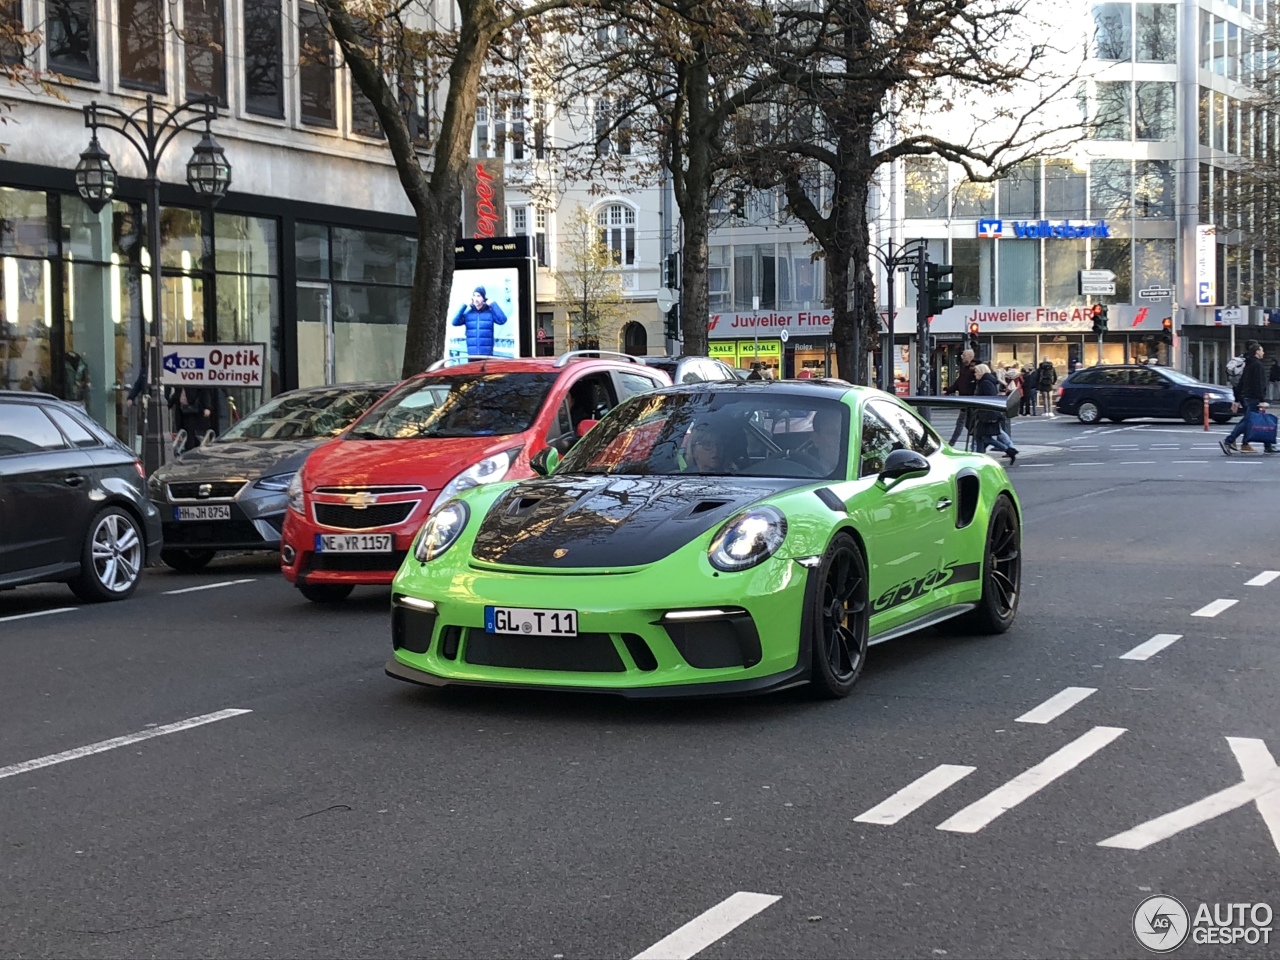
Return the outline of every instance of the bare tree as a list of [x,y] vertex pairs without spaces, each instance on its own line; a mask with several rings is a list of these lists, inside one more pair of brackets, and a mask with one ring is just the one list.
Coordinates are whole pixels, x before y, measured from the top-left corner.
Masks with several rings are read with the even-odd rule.
[[[1277,269],[1280,265],[1280,150],[1274,144],[1274,131],[1280,128],[1280,15],[1273,10],[1261,34],[1254,38],[1253,56],[1244,59],[1242,81],[1251,92],[1242,105],[1238,150],[1230,138],[1221,143],[1202,142],[1237,155],[1212,169],[1216,187],[1210,197],[1200,196],[1201,210],[1209,209],[1208,221],[1215,225],[1238,260],[1240,278],[1252,277],[1252,290],[1242,290],[1237,303],[1274,303],[1277,295]],[[1232,124],[1216,124],[1202,133],[1227,136]],[[1256,261],[1260,256],[1264,265],[1259,277]],[[1216,104],[1223,98],[1215,95],[1215,109],[1221,109]]]
[[[66,96],[53,84],[63,79],[52,73],[41,71],[32,65],[32,55],[43,39],[40,31],[26,30],[20,17],[11,14],[7,16],[0,15],[0,76],[10,86],[52,97],[65,102]],[[9,122],[14,102],[0,95],[0,124]],[[13,11],[15,7],[9,6],[6,10]]]
[[[581,8],[593,0],[456,0],[438,3],[428,0],[318,0],[357,88],[367,99],[394,160],[399,178],[418,223],[418,242],[403,367],[406,376],[420,371],[443,354],[447,307],[454,267],[453,252],[460,225],[464,176],[470,154],[477,107],[488,79],[518,87],[521,56],[538,48],[546,34],[572,29],[573,18],[565,12]],[[438,118],[423,117],[417,91],[444,88],[443,107]],[[427,154],[428,168],[419,152]]]
[[624,297],[622,279],[614,253],[600,235],[598,226],[585,208],[577,207],[563,226],[559,251],[560,269],[556,271],[557,300],[568,307],[571,349],[598,349],[615,344],[628,310]]
[[878,331],[875,284],[870,267],[869,191],[881,167],[905,157],[934,155],[961,166],[971,181],[990,181],[1038,153],[1060,149],[1083,134],[1084,125],[1074,101],[1084,54],[1056,48],[1036,33],[1032,0],[830,0],[826,3],[778,7],[767,57],[773,74],[788,81],[773,88],[767,137],[757,124],[737,139],[734,165],[754,188],[782,187],[789,212],[806,225],[825,257],[839,375],[863,383],[862,358],[854,355],[855,326],[860,323],[869,339]]

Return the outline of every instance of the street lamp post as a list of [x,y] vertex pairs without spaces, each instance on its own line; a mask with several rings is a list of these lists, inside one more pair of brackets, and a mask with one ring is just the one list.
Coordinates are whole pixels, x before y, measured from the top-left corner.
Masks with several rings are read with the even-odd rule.
[[[883,247],[869,246],[868,253],[886,269],[887,283],[888,313],[887,333],[882,333],[882,359],[880,388],[887,392],[893,392],[893,376],[892,355],[894,344],[894,322],[895,316],[894,279],[896,271],[909,267],[921,257],[924,241],[918,240],[903,244],[896,243],[891,239]],[[917,276],[918,291],[923,289],[924,281]]]
[[100,128],[114,130],[132,144],[142,158],[146,171],[147,203],[147,241],[151,265],[151,335],[149,348],[144,327],[142,350],[142,375],[146,378],[148,395],[153,388],[157,404],[156,437],[146,437],[144,443],[155,441],[156,449],[148,459],[151,470],[167,461],[166,410],[161,389],[163,364],[162,288],[159,166],[166,150],[179,133],[203,125],[203,134],[186,166],[188,184],[196,194],[215,203],[224,196],[231,182],[231,169],[224,151],[213,136],[211,124],[219,116],[216,102],[211,98],[193,98],[171,108],[160,107],[149,94],[144,105],[130,112],[94,101],[84,108],[85,123],[92,136],[75,169],[76,187],[82,199],[96,215],[113,199],[119,177],[97,136]]

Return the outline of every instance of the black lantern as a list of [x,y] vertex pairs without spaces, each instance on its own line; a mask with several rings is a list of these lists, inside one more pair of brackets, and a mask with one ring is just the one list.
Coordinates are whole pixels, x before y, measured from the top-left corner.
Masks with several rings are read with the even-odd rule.
[[117,173],[111,162],[107,151],[103,150],[95,134],[91,139],[89,147],[80,155],[80,159],[75,169],[75,181],[79,195],[95,214],[99,212],[111,201],[116,189]]
[[187,165],[187,181],[192,190],[199,195],[216,201],[224,196],[231,182],[231,168],[225,156],[224,150],[218,143],[210,131],[206,130]]

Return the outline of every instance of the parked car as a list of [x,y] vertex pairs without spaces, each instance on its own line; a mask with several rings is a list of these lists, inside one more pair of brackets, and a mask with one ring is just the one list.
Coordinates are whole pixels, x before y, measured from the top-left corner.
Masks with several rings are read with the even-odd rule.
[[278,550],[290,481],[311,451],[321,443],[338,435],[395,386],[393,382],[370,382],[307,388],[280,394],[239,421],[219,437],[181,455],[178,460],[155,471],[149,481],[151,496],[162,509],[164,541],[160,560],[178,571],[193,572],[205,566],[221,550]]
[[1148,365],[1100,365],[1076,370],[1058,386],[1056,408],[1059,413],[1077,416],[1082,423],[1093,423],[1104,418],[1117,422],[1133,418],[1177,418],[1189,423],[1201,423],[1205,396],[1209,398],[1211,419],[1220,424],[1231,420],[1233,395],[1231,388],[1202,382],[1173,369]]
[[675,357],[648,357],[640,358],[646,365],[657,368],[667,374],[673,384],[720,381],[737,379],[734,369],[721,361],[709,357],[687,356]]
[[430,510],[464,489],[506,479],[531,477],[530,456],[547,445],[566,452],[610,409],[630,397],[670,383],[666,374],[619,353],[612,360],[598,351],[578,351],[555,358],[474,360],[430,370],[403,382],[340,437],[316,449],[290,484],[281,550],[283,575],[313,602],[338,602],[357,585],[389,585]]
[[89,602],[123,600],[135,591],[146,566],[161,546],[161,525],[158,510],[148,497],[143,466],[133,453],[77,407],[44,394],[0,390],[0,589],[38,582],[66,582],[79,599]]

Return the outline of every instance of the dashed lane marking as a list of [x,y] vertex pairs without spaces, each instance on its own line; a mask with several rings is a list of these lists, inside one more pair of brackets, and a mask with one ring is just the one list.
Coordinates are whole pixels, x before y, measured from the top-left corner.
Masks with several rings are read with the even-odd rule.
[[1072,708],[1097,691],[1096,688],[1068,687],[1061,691],[1031,710],[1016,718],[1016,722],[1039,724],[1047,724]]
[[1280,576],[1280,571],[1263,571],[1245,583],[1246,586],[1265,586],[1269,584]]
[[727,935],[747,921],[779,900],[779,896],[738,891],[636,956],[633,960],[688,960]]
[[1216,599],[1190,615],[1194,617],[1210,618],[1215,617],[1240,602],[1235,599]]
[[22,614],[0,617],[0,623],[45,616],[75,611],[78,608],[72,607],[65,607],[38,611]]
[[6,778],[137,743],[143,741],[252,712],[251,710],[231,708],[192,718],[72,749],[61,753],[46,756],[0,768],[0,779]]
[[225,587],[247,583],[255,582],[255,578],[241,579],[214,583],[168,591],[164,591],[164,595],[177,595]]
[[1182,638],[1182,635],[1166,634],[1157,634],[1150,639],[1135,647],[1126,653],[1121,655],[1119,659],[1138,661],[1144,661]]
[[880,803],[854,818],[856,822],[890,825],[896,823],[974,771],[977,767],[969,766],[942,764],[901,789]]
[[1097,726],[1042,761],[963,809],[939,825],[936,829],[965,833],[976,833],[1062,776],[1125,733],[1127,729]]

